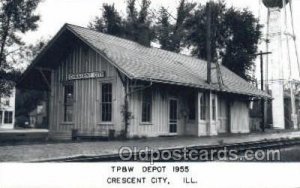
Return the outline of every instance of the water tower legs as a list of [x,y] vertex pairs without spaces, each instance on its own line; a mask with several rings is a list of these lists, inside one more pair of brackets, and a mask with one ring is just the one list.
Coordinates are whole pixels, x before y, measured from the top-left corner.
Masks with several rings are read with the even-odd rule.
[[272,95],[273,99],[272,104],[273,124],[273,128],[278,129],[285,129],[284,110],[284,92],[283,83],[280,81],[275,81],[277,82],[273,82],[270,86],[271,91],[272,89]]

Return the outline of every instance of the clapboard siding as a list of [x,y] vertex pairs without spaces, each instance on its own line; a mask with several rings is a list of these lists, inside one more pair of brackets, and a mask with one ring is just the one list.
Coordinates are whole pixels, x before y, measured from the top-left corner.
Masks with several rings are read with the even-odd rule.
[[[70,133],[72,129],[77,129],[83,131],[98,131],[104,129],[115,129],[116,131],[120,131],[122,127],[122,119],[120,114],[120,110],[124,100],[124,89],[115,68],[100,55],[90,48],[89,48],[83,44],[76,44],[61,61],[56,69],[52,73],[51,83],[50,114],[50,128],[54,133],[54,138],[56,133],[60,132],[59,137],[63,137],[61,133],[65,133],[66,137],[70,137]],[[68,74],[74,73],[97,72],[101,71],[105,71],[105,78],[76,80],[72,81],[74,84],[74,109],[73,111],[74,115],[72,123],[63,123],[64,89],[64,83],[66,80]],[[101,82],[112,82],[113,86],[113,119],[112,123],[101,123],[100,118],[100,102]]]

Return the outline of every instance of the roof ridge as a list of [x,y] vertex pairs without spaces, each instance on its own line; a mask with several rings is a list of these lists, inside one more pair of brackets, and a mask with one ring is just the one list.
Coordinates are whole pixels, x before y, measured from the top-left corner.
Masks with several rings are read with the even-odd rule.
[[109,36],[113,38],[115,38],[119,40],[123,40],[128,42],[131,43],[137,44],[141,46],[142,47],[146,48],[150,48],[151,47],[147,47],[140,44],[134,41],[124,38],[116,36],[106,33],[101,32],[94,29],[81,26],[67,23],[65,25],[69,26],[73,27],[71,26],[83,29],[94,32],[100,34]]
[[[130,43],[138,45],[141,47],[149,49],[163,51],[167,53],[175,54],[181,56],[191,58],[197,60],[203,61],[206,62],[206,61],[207,60],[203,59],[193,56],[189,55],[175,52],[166,50],[161,48],[152,46],[148,47],[140,44],[137,42],[124,38],[120,37],[105,33],[98,31],[94,29],[81,26],[73,24],[67,23],[64,24],[67,26],[71,26],[83,29],[94,32],[104,35],[107,35],[113,38],[115,38],[119,40],[123,40]],[[213,61],[212,63],[214,63]]]

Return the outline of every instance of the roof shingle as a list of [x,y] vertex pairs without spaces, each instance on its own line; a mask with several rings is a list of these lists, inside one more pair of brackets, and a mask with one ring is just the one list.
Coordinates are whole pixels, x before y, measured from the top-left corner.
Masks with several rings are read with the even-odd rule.
[[221,90],[217,81],[216,69],[212,69],[212,84],[208,84],[206,81],[207,69],[207,65],[206,61],[185,55],[179,54],[156,48],[145,47],[137,43],[128,40],[105,34],[85,28],[73,25],[67,24],[67,27],[75,34],[94,48],[103,53],[113,62],[116,67],[122,70],[125,74],[134,79],[149,80],[174,84],[183,85],[200,88],[227,92],[260,97],[270,97],[268,94],[258,89],[222,65],[220,68],[224,85]]

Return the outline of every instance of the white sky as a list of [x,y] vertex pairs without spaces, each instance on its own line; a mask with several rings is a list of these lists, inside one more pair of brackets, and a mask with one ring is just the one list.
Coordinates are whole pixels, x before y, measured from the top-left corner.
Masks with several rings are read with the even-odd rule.
[[[126,12],[126,0],[45,0],[38,6],[37,12],[41,15],[41,19],[38,30],[33,32],[29,32],[24,35],[23,38],[26,43],[31,44],[42,38],[49,39],[54,36],[59,29],[66,23],[69,23],[86,27],[95,17],[101,15],[101,8],[103,3],[114,3],[117,9],[125,16]],[[260,17],[263,24],[266,19],[266,8],[262,5],[260,5],[260,0],[226,0],[227,5],[231,5],[238,8],[249,8],[256,16]],[[178,4],[179,0],[151,0],[151,8],[158,10],[160,6],[164,6],[168,8],[171,13],[175,15],[175,11]],[[295,24],[296,36],[300,37],[300,24],[297,24],[297,18],[300,18],[300,0],[294,0],[293,5]],[[207,0],[189,0],[189,2],[194,2],[203,3]],[[299,48],[300,44],[298,39],[297,43]],[[295,57],[291,59],[295,62]],[[266,49],[262,48],[263,52]]]
[[[117,9],[124,15],[126,14],[126,0],[45,0],[38,6],[37,12],[41,15],[41,19],[38,30],[34,32],[30,32],[25,34],[24,39],[27,43],[31,43],[35,42],[38,38],[48,38],[52,36],[62,27],[64,23],[69,23],[82,26],[87,26],[89,22],[93,20],[96,15],[101,15],[101,8],[103,3],[114,3]],[[226,0],[228,5],[232,5],[243,8],[248,7],[253,10],[256,15],[258,14],[259,0]],[[174,12],[178,4],[179,0],[151,0],[151,8],[157,10],[160,6],[164,6],[169,8],[170,12]],[[205,2],[205,0],[188,0],[191,2]]]

